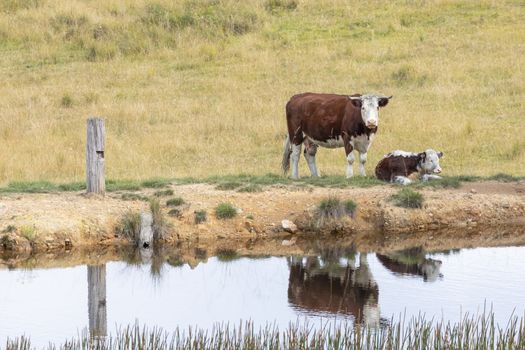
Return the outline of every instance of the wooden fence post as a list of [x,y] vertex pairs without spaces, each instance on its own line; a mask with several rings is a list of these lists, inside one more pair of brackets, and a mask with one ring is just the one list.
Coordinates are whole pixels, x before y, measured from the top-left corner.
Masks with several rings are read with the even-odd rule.
[[100,118],[89,118],[87,121],[87,142],[86,165],[86,183],[87,193],[105,194],[105,190],[104,154],[105,150],[105,129],[104,120]]

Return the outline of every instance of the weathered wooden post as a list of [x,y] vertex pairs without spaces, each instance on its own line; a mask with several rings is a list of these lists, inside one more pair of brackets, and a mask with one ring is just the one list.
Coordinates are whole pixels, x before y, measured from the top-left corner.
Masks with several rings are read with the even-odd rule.
[[86,165],[86,181],[87,193],[105,194],[105,178],[104,163],[105,141],[105,129],[104,120],[100,118],[89,118],[87,121],[87,142]]
[[106,265],[99,265],[97,266],[88,266],[88,305],[89,329],[91,337],[102,337],[107,336],[107,316],[106,293]]

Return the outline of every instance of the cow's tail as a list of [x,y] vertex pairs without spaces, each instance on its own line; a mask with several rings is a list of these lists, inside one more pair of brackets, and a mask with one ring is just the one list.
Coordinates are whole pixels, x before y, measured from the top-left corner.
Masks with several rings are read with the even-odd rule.
[[287,134],[284,144],[284,149],[282,163],[282,171],[284,176],[286,176],[290,167],[291,146],[290,138]]

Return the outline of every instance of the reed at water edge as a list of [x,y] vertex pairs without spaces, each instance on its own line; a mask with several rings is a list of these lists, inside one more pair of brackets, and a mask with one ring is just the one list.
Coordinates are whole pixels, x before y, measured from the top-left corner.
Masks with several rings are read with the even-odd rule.
[[[249,321],[235,325],[224,323],[217,324],[211,329],[190,328],[184,329],[177,328],[171,333],[159,328],[142,327],[137,324],[117,329],[116,334],[103,338],[91,338],[86,331],[77,338],[66,341],[61,344],[49,344],[45,349],[210,349],[383,349],[387,350],[410,349],[525,349],[525,317],[512,316],[504,328],[496,323],[493,312],[478,316],[465,316],[457,323],[429,320],[420,315],[407,320],[386,322],[378,327],[355,326],[350,322],[327,322],[317,328],[308,323],[292,323],[283,330],[272,324],[257,328]],[[7,340],[6,350],[19,350],[34,349],[28,336]]]

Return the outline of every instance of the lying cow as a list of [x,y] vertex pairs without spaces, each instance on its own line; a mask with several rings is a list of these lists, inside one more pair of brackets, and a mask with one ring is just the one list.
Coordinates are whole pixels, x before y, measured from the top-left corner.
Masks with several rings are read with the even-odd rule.
[[318,146],[330,148],[345,147],[346,156],[348,164],[346,173],[347,177],[353,177],[354,150],[359,151],[360,169],[360,175],[365,176],[365,170],[364,166],[367,158],[367,153],[378,127],[378,109],[387,105],[391,97],[382,96],[373,94],[361,95],[357,94],[352,96],[331,94],[303,93],[292,97],[286,105],[286,113],[288,133],[285,143],[282,164],[284,175],[288,172],[290,165],[290,158],[292,163],[292,178],[298,179],[298,165],[302,143],[305,145],[304,156],[308,164],[312,176],[318,176],[315,158]]
[[442,179],[438,175],[442,170],[439,164],[439,159],[443,156],[443,152],[438,152],[432,149],[419,153],[412,153],[398,150],[388,154],[380,161],[376,167],[375,172],[377,178],[386,181],[400,183],[405,186],[413,181],[408,178],[412,174],[417,173],[422,181],[427,181],[433,179]]

